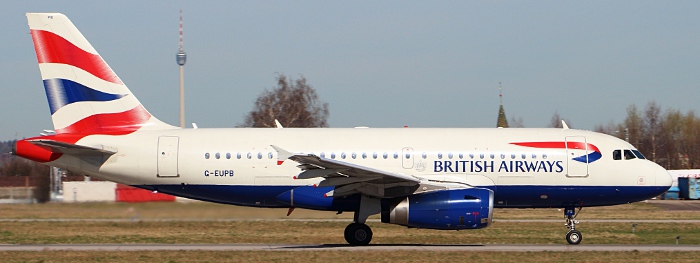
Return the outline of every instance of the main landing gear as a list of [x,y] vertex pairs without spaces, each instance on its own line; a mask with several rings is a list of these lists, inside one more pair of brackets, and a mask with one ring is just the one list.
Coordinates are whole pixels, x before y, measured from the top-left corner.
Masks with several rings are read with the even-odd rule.
[[360,246],[368,245],[370,243],[373,234],[370,227],[365,224],[361,223],[352,223],[347,226],[344,232],[344,236],[346,241],[351,245]]
[[579,223],[575,218],[581,210],[581,207],[576,213],[574,207],[567,207],[564,212],[566,218],[566,222],[565,224],[569,231],[566,235],[566,239],[569,244],[574,245],[579,245],[582,240],[582,235],[580,231],[575,230],[575,225]]
[[362,194],[359,208],[354,215],[354,222],[347,226],[344,232],[344,238],[350,245],[359,246],[369,245],[373,235],[371,228],[364,223],[370,215],[381,213],[381,206],[380,199],[368,197]]

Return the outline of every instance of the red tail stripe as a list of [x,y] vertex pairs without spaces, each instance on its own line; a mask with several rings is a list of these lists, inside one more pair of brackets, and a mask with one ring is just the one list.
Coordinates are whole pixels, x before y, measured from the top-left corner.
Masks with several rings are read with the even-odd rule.
[[71,65],[82,69],[101,79],[118,84],[123,84],[117,76],[109,67],[99,55],[90,53],[76,46],[62,37],[50,32],[42,30],[31,30],[31,34],[33,39],[38,61],[40,63],[55,63]]
[[140,105],[128,111],[118,113],[98,114],[89,116],[64,128],[55,130],[57,134],[62,134],[66,133],[73,134],[80,134],[91,135],[95,134],[114,135],[123,135],[131,133],[139,129],[142,125],[148,121],[151,116],[142,105]]
[[79,140],[89,135],[101,134],[104,135],[124,135],[132,133],[141,128],[151,116],[141,105],[131,110],[119,113],[103,114],[93,115],[83,119],[65,128],[56,130],[56,135],[36,137],[18,141],[16,154],[25,158],[39,162],[50,162],[59,158],[64,154],[53,152],[49,149],[29,143],[28,140],[39,139],[44,139],[70,143],[75,143]]

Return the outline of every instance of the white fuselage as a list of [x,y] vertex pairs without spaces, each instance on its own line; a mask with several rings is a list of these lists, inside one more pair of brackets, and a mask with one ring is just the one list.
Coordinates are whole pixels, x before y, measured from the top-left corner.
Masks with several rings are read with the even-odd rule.
[[[495,205],[505,207],[537,207],[566,206],[559,203],[581,202],[585,205],[601,205],[638,201],[639,196],[664,190],[670,185],[671,179],[667,172],[657,165],[645,159],[615,160],[611,157],[614,150],[633,148],[630,144],[608,135],[571,129],[426,129],[415,128],[397,129],[353,128],[346,129],[243,128],[239,129],[180,129],[153,131],[141,131],[125,136],[94,135],[83,138],[78,144],[89,146],[96,145],[110,147],[118,152],[98,167],[71,156],[65,156],[55,161],[55,165],[78,171],[109,180],[177,195],[212,201],[245,205],[277,206],[273,200],[279,190],[268,191],[272,187],[291,187],[317,184],[322,178],[299,180],[293,179],[300,171],[296,163],[289,161],[277,166],[277,153],[270,145],[276,145],[297,153],[310,154],[385,171],[438,181],[444,181],[489,188],[495,191]],[[597,147],[603,156],[599,159],[588,163],[572,160],[591,153],[592,149],[533,148],[512,144],[523,142],[568,142],[578,141]],[[268,194],[273,196],[246,198],[237,194],[241,188],[263,195]],[[219,191],[200,189],[190,192],[195,186],[230,187]],[[232,192],[230,201],[225,195],[222,191]],[[215,192],[217,196],[206,196],[206,191]],[[566,200],[567,190],[572,197]]]

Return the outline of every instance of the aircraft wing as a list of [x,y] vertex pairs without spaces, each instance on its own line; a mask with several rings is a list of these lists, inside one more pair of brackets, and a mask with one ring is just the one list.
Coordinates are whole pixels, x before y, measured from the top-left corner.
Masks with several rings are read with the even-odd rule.
[[344,196],[359,193],[375,197],[386,197],[407,195],[412,193],[421,184],[421,179],[408,175],[398,174],[340,161],[321,157],[311,154],[292,153],[274,145],[270,145],[278,152],[278,165],[282,164],[284,160],[289,159],[299,163],[298,167],[303,171],[294,178],[298,179],[325,178],[317,186],[322,187],[331,186],[335,186],[335,190],[327,194],[327,196]]
[[113,151],[100,148],[79,145],[62,142],[58,141],[41,139],[35,140],[28,140],[28,142],[43,148],[45,148],[53,152],[62,153],[71,155],[86,156],[96,156],[111,155],[117,152]]

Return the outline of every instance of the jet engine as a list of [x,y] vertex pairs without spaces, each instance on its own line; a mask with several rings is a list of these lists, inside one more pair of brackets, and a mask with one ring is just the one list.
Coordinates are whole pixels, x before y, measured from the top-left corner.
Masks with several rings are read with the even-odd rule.
[[402,225],[410,227],[446,230],[475,229],[486,227],[490,225],[493,208],[493,191],[483,188],[471,188],[465,189],[441,190],[408,196],[404,198],[391,201],[382,202],[381,222]]

